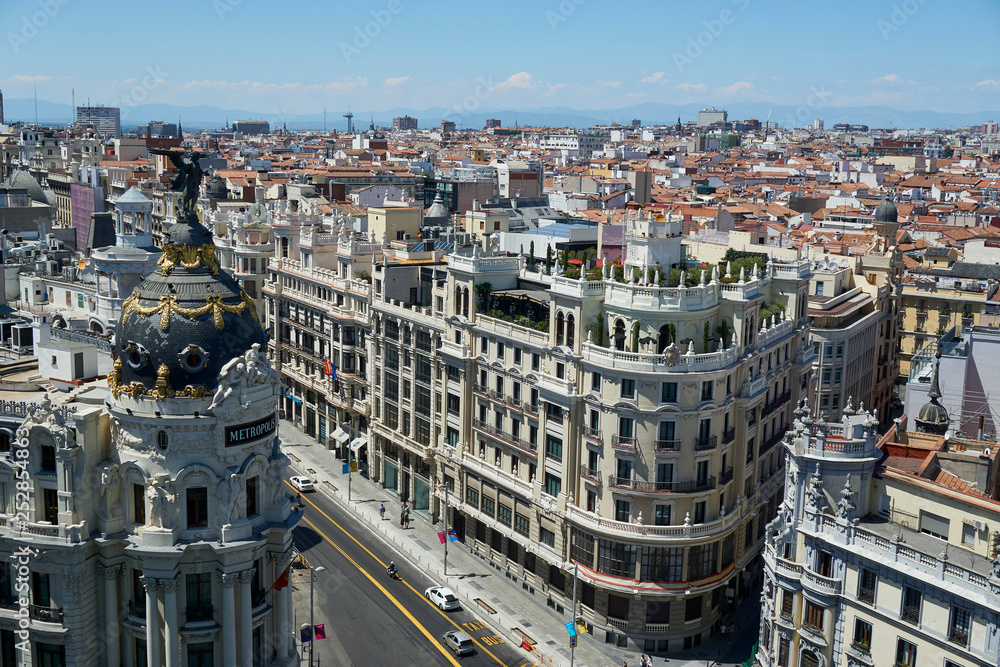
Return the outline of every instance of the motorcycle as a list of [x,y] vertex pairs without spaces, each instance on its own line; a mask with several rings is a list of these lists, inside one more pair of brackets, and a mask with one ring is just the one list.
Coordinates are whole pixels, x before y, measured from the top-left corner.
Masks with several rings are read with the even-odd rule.
[[399,579],[396,569],[391,565],[386,568],[388,576],[392,579]]

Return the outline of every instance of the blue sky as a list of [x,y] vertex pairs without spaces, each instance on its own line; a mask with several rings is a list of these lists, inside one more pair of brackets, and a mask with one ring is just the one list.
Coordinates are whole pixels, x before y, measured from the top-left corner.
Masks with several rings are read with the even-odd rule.
[[995,53],[1000,7],[998,0],[795,1],[784,2],[760,0],[605,2],[594,0],[509,0],[505,2],[389,0],[369,2],[266,2],[262,0],[179,0],[153,3],[142,0],[6,0],[0,7],[0,87],[9,98],[30,97],[36,84],[40,99],[68,103],[74,86],[77,102],[202,104],[272,113],[313,113],[328,110],[449,107],[524,108],[563,106],[580,109],[613,109],[644,102],[716,104],[758,100],[793,105],[820,103],[832,106],[884,105],[901,109],[971,111],[1000,109],[1000,60]]

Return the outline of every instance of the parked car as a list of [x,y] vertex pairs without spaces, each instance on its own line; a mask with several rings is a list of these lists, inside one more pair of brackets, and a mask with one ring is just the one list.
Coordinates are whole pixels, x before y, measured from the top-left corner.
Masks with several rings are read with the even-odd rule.
[[425,597],[443,611],[457,609],[460,607],[459,601],[452,590],[446,587],[431,587],[426,589],[424,593]]
[[455,652],[458,656],[474,653],[474,647],[472,639],[467,633],[458,630],[454,630],[446,633],[442,636],[442,640],[447,647]]
[[306,476],[294,476],[289,479],[289,481],[293,487],[300,491],[312,491],[314,488],[313,484],[310,478]]

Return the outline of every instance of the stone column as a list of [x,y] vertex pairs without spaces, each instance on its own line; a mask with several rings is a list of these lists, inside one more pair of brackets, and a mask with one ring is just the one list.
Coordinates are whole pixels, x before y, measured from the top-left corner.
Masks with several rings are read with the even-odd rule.
[[223,646],[223,665],[236,665],[238,662],[237,658],[235,606],[235,594],[234,587],[238,577],[235,573],[220,573],[219,578],[223,588],[222,636]]
[[180,642],[178,620],[177,599],[176,595],[179,584],[178,578],[162,579],[161,584],[164,590],[164,635],[165,649],[164,654],[166,667],[179,667],[180,661],[180,651],[179,646]]
[[241,585],[240,602],[240,647],[241,665],[253,665],[252,644],[252,602],[251,583],[255,573],[254,567],[239,573],[238,577]]
[[106,658],[109,665],[120,664],[120,652],[121,636],[118,613],[119,608],[117,586],[117,580],[123,569],[122,565],[107,566],[99,563],[98,568],[105,581],[104,593],[105,597],[105,621],[104,634],[106,649]]
[[146,627],[147,661],[148,667],[160,667],[159,632],[158,597],[157,590],[159,586],[158,580],[144,575],[141,579],[146,593]]

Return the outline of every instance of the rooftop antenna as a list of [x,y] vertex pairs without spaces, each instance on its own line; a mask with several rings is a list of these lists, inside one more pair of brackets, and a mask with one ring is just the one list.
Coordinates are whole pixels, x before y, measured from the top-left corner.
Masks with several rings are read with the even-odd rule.
[[75,87],[71,89],[71,105],[72,107],[71,112],[73,115],[72,125],[76,125],[76,118],[75,95]]
[[324,103],[323,118],[323,131],[325,134],[327,127],[327,115],[326,106]]
[[35,121],[35,125],[38,126],[38,117],[37,94],[37,82],[34,85],[34,99]]

